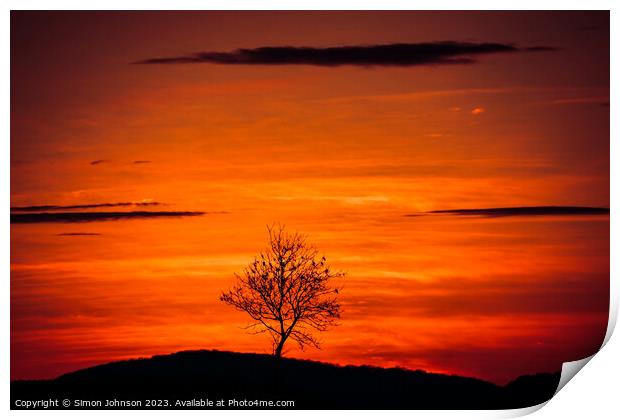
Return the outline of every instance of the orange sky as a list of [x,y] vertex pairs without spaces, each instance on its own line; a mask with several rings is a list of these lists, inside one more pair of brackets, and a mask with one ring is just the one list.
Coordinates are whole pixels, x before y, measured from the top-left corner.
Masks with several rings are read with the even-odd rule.
[[[609,206],[609,15],[605,12],[393,12],[301,12],[11,13],[11,205],[16,206],[155,201],[163,204],[146,208],[131,206],[96,211],[204,211],[202,216],[81,223],[12,224],[11,235],[11,377],[40,379],[104,361],[196,348],[268,352],[268,338],[244,334],[245,317],[216,299],[266,242],[266,225],[275,221],[305,233],[325,253],[335,269],[347,271],[342,295],[342,325],[322,335],[323,349],[300,352],[291,342],[287,355],[340,363],[399,366],[470,375],[502,383],[522,374],[558,370],[561,362],[586,357],[599,347],[606,328],[609,286],[609,220],[608,216],[476,217],[445,215],[403,216],[438,209],[525,206]],[[153,65],[131,64],[145,59],[270,46],[325,47],[447,41],[510,44],[524,50],[515,53],[475,55],[473,64],[398,66],[230,65],[209,63]],[[553,51],[524,51],[535,46],[553,47]],[[97,233],[69,237],[63,233]]]

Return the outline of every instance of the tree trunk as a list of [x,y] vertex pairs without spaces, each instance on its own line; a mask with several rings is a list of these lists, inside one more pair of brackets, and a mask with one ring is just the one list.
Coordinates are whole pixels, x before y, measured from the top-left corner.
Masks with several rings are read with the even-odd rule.
[[283,348],[286,337],[281,337],[277,347],[276,348],[274,352],[274,356],[279,359],[281,358]]
[[274,359],[273,382],[273,391],[275,394],[279,394],[281,389],[281,363],[282,353],[283,347],[287,337],[282,335],[278,344],[274,351],[274,355],[275,361]]

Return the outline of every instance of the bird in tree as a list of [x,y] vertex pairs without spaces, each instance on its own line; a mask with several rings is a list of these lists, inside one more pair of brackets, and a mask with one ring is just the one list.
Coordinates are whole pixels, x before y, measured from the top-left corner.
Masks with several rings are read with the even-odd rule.
[[338,290],[329,285],[333,279],[343,277],[345,273],[332,271],[328,265],[325,256],[321,256],[316,248],[308,244],[304,235],[286,232],[283,226],[271,226],[267,228],[269,236],[268,247],[245,268],[241,274],[234,273],[238,282],[227,292],[222,293],[220,300],[249,315],[253,321],[247,328],[254,333],[268,333],[271,337],[273,345],[273,353],[276,358],[281,358],[284,345],[289,338],[303,348],[308,345],[318,348],[320,343],[313,334],[327,330],[331,326],[335,325],[340,317],[340,305],[337,299]]

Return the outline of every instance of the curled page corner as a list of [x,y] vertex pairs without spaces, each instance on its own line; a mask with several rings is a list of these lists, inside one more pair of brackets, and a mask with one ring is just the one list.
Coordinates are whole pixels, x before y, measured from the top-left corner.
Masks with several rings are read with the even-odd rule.
[[539,410],[547,404],[551,400],[548,400],[536,405],[531,406],[522,408],[511,409],[503,410],[496,412],[497,414],[495,418],[507,419],[512,418],[516,418],[526,416],[535,412]]
[[579,360],[568,362],[563,363],[561,373],[560,380],[557,388],[555,392],[554,396],[582,369],[595,355],[596,353],[590,356]]
[[533,413],[541,409],[586,365],[608,342],[615,328],[617,319],[618,301],[617,297],[611,297],[610,293],[611,298],[608,325],[605,337],[598,351],[590,356],[582,359],[563,363],[559,382],[555,392],[552,398],[537,405],[515,409],[501,410],[496,418],[513,418],[522,417]]
[[[618,309],[618,299],[617,294],[610,293],[610,308],[608,324],[606,334],[599,350],[590,356],[582,359],[563,363],[559,382],[555,392],[554,397],[607,343],[612,335],[616,325]],[[553,398],[534,406],[510,410],[506,410],[501,418],[513,418],[528,415],[537,411],[546,405]]]
[[605,346],[611,337],[615,328],[617,322],[618,312],[619,299],[618,288],[616,282],[610,281],[610,307],[608,324],[606,332],[601,348]]
[[605,336],[598,351],[590,356],[579,360],[563,363],[562,367],[560,380],[557,388],[554,394],[554,396],[588,363],[608,342],[612,335],[617,322],[618,308],[618,293],[616,293],[614,282],[610,282],[610,306],[608,324]]
[[578,373],[595,355],[596,353],[583,359],[563,363],[559,382],[553,397],[548,400],[533,406],[515,409],[504,410],[499,416],[499,418],[515,418],[525,416],[533,413],[541,409]]
[[617,298],[612,298],[613,294],[610,293],[611,300],[608,324],[606,334],[599,350],[590,356],[579,360],[563,363],[562,367],[560,380],[557,388],[554,394],[554,396],[587,364],[607,343],[614,331],[617,319],[617,311],[618,305]]

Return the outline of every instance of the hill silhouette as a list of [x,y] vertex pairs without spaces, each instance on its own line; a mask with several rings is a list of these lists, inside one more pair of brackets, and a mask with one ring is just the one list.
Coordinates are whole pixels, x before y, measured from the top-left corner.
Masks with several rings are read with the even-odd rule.
[[[11,405],[14,410],[20,408],[15,401],[31,400],[64,399],[101,400],[105,406],[105,400],[168,400],[168,407],[147,407],[143,404],[140,408],[221,408],[197,405],[198,400],[226,400],[225,408],[257,408],[227,405],[229,400],[290,400],[294,401],[294,409],[496,409],[528,407],[546,401],[553,396],[559,381],[560,373],[547,373],[520,377],[504,386],[468,377],[428,373],[423,371],[365,366],[338,366],[320,362],[283,358],[279,362],[270,355],[207,350],[178,352],[170,355],[108,363],[66,374],[51,380],[19,380],[11,382]],[[177,399],[184,405],[177,406]]]

